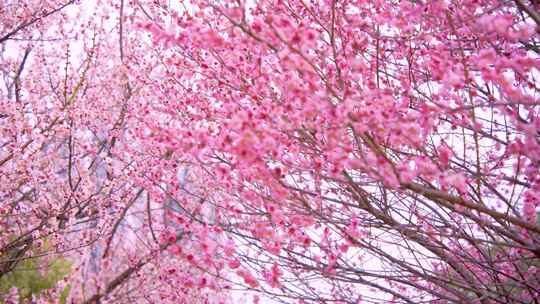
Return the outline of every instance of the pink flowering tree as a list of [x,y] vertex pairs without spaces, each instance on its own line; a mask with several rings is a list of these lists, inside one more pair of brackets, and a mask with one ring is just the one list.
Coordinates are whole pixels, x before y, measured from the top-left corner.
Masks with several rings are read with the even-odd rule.
[[201,192],[182,201],[200,200],[200,206],[214,211],[212,222],[188,212],[177,220],[196,236],[212,227],[225,231],[224,257],[210,264],[199,252],[179,253],[197,267],[211,269],[222,260],[241,284],[268,297],[302,303],[415,302],[450,303],[535,303],[540,301],[540,226],[538,222],[540,150],[538,86],[539,50],[538,40],[539,8],[536,1],[191,1],[183,7],[170,7],[169,21],[145,20],[140,25],[152,34],[157,47],[169,49],[163,59],[171,80],[160,84],[167,96],[145,118],[154,135],[145,144],[171,152],[173,158],[194,168]]
[[[215,303],[237,301],[300,303],[540,303],[540,196],[540,123],[538,94],[540,6],[535,0],[327,1],[97,1],[94,6],[76,1],[24,1],[2,3],[0,36],[2,85],[0,99],[0,279],[16,272],[22,260],[34,259],[45,268],[58,256],[73,262],[71,273],[54,288],[35,296],[45,302],[57,299],[69,284],[72,303]],[[1,300],[17,302],[17,290],[11,289]]]
[[[136,29],[134,22],[150,14],[159,18],[159,12],[151,4],[117,3],[80,3],[76,1],[29,1],[4,1],[0,6],[0,71],[2,78],[0,93],[0,250],[0,302],[13,303],[29,301],[72,303],[125,302],[180,303],[226,302],[227,297],[216,277],[205,274],[167,251],[172,246],[192,247],[186,232],[171,224],[170,218],[179,210],[169,208],[170,197],[165,195],[166,186],[155,176],[162,168],[155,167],[155,162],[170,158],[157,147],[144,144],[149,134],[144,118],[158,100],[164,100],[163,92],[155,91],[160,82],[161,51],[153,49],[147,33]],[[29,295],[27,291],[8,284],[24,274],[28,264],[45,275],[60,259],[71,265],[69,273],[54,282],[57,286]],[[194,288],[182,287],[187,279],[192,280]],[[190,175],[184,178],[184,188],[193,180]],[[177,176],[176,172],[171,169],[166,174]]]

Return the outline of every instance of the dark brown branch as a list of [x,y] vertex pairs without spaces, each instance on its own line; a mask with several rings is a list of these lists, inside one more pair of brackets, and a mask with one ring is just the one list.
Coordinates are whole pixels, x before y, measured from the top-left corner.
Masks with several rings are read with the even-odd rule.
[[[99,292],[90,297],[89,299],[83,302],[83,304],[97,304],[100,300],[108,295],[123,284],[135,273],[152,260],[153,256],[151,255],[147,257],[142,259],[138,263],[134,265],[129,267],[108,283],[103,292]],[[166,243],[161,245],[159,249],[159,253],[165,250],[174,243]],[[177,233],[176,242],[180,241],[183,237],[183,233]]]
[[528,16],[532,18],[537,25],[538,26],[540,26],[540,14],[529,7],[521,0],[514,0],[514,1],[519,9],[524,11]]
[[31,48],[27,48],[25,51],[23,58],[20,64],[14,79],[13,83],[15,87],[15,98],[17,103],[21,102],[20,101],[20,93],[21,87],[20,82],[20,78],[26,62],[31,51]]
[[134,198],[130,201],[128,203],[117,220],[114,225],[110,236],[107,241],[105,249],[103,255],[104,258],[107,257],[113,239],[115,235],[117,230],[124,219],[126,215],[128,210],[136,201],[140,196],[144,190],[142,187],[137,193]]

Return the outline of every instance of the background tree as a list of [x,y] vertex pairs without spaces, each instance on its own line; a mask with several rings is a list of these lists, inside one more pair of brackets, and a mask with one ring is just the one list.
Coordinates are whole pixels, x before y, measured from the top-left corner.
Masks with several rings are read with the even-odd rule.
[[[168,157],[155,149],[144,150],[139,142],[148,136],[146,127],[139,119],[160,96],[153,93],[154,84],[159,78],[159,49],[153,50],[147,33],[134,30],[133,22],[138,15],[153,14],[140,3],[99,3],[68,1],[4,1],[0,6],[2,25],[0,33],[2,84],[0,99],[1,134],[0,169],[0,278],[2,285],[0,300],[9,301],[7,291],[24,302],[32,297],[45,303],[58,300],[67,285],[71,286],[68,303],[124,302],[197,303],[221,294],[220,286],[211,279],[198,290],[181,288],[174,282],[177,277],[190,277],[198,274],[164,250],[172,244],[184,244],[182,230],[171,229],[163,219],[163,192],[153,175],[152,161]],[[33,276],[40,288],[28,288],[23,281],[30,273],[51,272],[51,261],[65,261],[72,262],[71,271],[58,278],[49,276]],[[57,286],[47,283],[49,279],[60,282]],[[215,298],[224,301],[228,297],[221,295]]]

